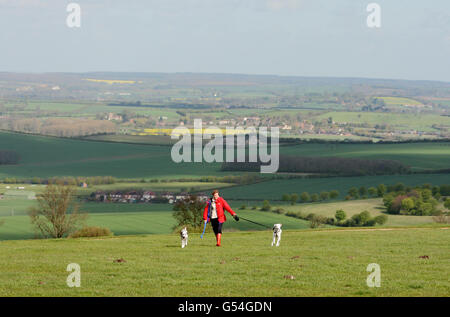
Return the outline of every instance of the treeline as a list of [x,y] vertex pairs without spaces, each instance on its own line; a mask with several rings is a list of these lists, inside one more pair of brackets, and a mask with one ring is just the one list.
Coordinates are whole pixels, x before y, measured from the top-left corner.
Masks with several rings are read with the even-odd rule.
[[[325,173],[343,176],[381,175],[394,174],[405,174],[411,172],[410,168],[400,162],[391,160],[377,160],[353,158],[329,157],[312,157],[286,156],[280,155],[279,160],[279,167],[278,172],[307,173]],[[257,162],[223,162],[221,169],[223,171],[236,171],[259,172],[260,166],[265,163]]]
[[[396,141],[392,140],[380,140],[376,141],[370,140],[363,140],[347,139],[343,140],[323,139],[308,138],[310,139],[288,138],[279,138],[280,145],[306,144],[394,144],[417,143],[435,143],[450,142],[450,138],[428,139],[416,139],[400,140]],[[270,144],[270,137],[268,137],[268,141]]]
[[[341,210],[337,210],[334,217],[328,217],[312,213],[306,214],[300,211],[298,212],[291,211],[285,212],[285,210],[281,208],[273,209],[268,200],[264,200],[260,211],[271,212],[278,214],[283,214],[289,217],[305,220],[310,222],[310,228],[316,228],[325,224],[327,225],[347,227],[364,227],[369,226],[382,225],[386,223],[388,217],[384,214],[372,217],[368,211],[364,211],[349,218],[348,220],[345,211]],[[245,210],[247,206],[243,205],[240,209]],[[253,206],[252,210],[256,210],[257,206]]]
[[63,184],[67,185],[78,186],[84,183],[89,186],[92,185],[110,184],[114,184],[118,181],[115,177],[109,176],[94,176],[90,177],[57,177],[45,178],[35,177],[28,179],[18,179],[13,177],[1,179],[0,182],[6,184],[14,184],[18,183],[23,184]]
[[[222,183],[245,184],[250,184],[266,180],[266,178],[263,178],[256,174],[246,174],[242,175],[238,175],[216,176],[205,176],[198,178],[185,178],[163,179],[151,179],[147,182],[156,183],[160,182],[160,183],[183,182],[194,182],[217,183]],[[143,178],[140,182],[146,182]]]
[[9,118],[0,120],[0,128],[6,130],[25,133],[37,134],[61,137],[76,137],[109,133],[116,133],[116,125],[112,122],[105,120],[82,119],[76,118],[45,118],[47,119],[39,118]]
[[5,164],[16,164],[18,163],[20,159],[20,155],[17,152],[8,150],[0,150],[0,165]]
[[311,194],[307,192],[302,192],[299,197],[299,195],[295,193],[291,194],[283,194],[282,197],[282,201],[289,202],[293,205],[299,201],[299,199],[300,199],[302,203],[324,201],[331,199],[336,199],[339,195],[340,194],[338,190],[331,190],[330,192],[326,191],[323,191],[319,193],[313,193]]
[[178,103],[156,104],[143,104],[139,101],[135,101],[137,102],[128,102],[112,103],[108,103],[108,106],[130,107],[135,107],[156,108],[167,108],[178,109],[176,108],[185,109],[211,109],[211,105],[207,104],[183,103]]

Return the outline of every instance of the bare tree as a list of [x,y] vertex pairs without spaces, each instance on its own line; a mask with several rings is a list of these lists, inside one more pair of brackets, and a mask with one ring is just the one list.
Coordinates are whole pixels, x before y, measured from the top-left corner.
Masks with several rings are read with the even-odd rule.
[[174,230],[178,227],[187,225],[191,229],[195,230],[200,228],[201,229],[203,221],[203,211],[206,203],[200,201],[198,197],[194,195],[190,195],[182,200],[177,201],[174,205],[173,209],[174,211],[173,216],[176,220],[177,224],[174,226]]
[[74,197],[76,192],[76,188],[59,183],[57,184],[49,184],[45,189],[43,193],[37,196],[37,200],[38,206],[31,209],[29,215],[34,226],[37,232],[39,232],[45,237],[61,238],[76,230],[85,223],[87,214],[79,212],[79,205],[74,202]]

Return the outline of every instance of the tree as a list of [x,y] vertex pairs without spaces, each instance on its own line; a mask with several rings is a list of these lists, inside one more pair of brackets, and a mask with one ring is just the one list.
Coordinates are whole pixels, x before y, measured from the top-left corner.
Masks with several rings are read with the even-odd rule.
[[38,206],[31,209],[29,213],[32,225],[45,237],[61,238],[71,233],[76,230],[84,224],[87,216],[87,214],[79,212],[79,206],[74,201],[74,197],[76,192],[76,188],[59,183],[55,184],[50,183],[41,194],[36,197]]
[[270,211],[272,207],[271,206],[268,200],[264,200],[263,202],[263,206],[261,208],[262,211]]
[[315,193],[311,195],[311,201],[316,202],[319,200],[319,195],[316,193]]
[[355,187],[351,187],[348,192],[349,196],[353,198],[358,198],[358,189]]
[[404,184],[399,182],[400,183],[397,183],[394,187],[394,191],[399,192],[404,191],[406,188]]
[[377,193],[378,197],[383,197],[386,192],[387,189],[385,185],[383,184],[379,184],[377,187]]
[[352,218],[357,226],[365,226],[367,223],[371,218],[370,214],[368,211],[364,211],[359,214],[355,214]]
[[328,200],[330,196],[329,192],[324,191],[320,193],[320,199],[323,200]]
[[303,192],[300,196],[301,201],[303,202],[307,202],[311,200],[311,198],[308,192]]
[[424,202],[429,202],[431,200],[432,196],[432,191],[429,189],[423,189],[421,193],[422,198]]
[[341,210],[337,210],[335,214],[335,217],[338,222],[340,222],[346,219],[346,214],[344,210],[340,209]]
[[448,209],[450,209],[450,198],[447,198],[444,203],[444,207]]
[[433,186],[432,191],[433,196],[440,195],[440,187],[438,186]]
[[173,229],[175,229],[181,226],[188,226],[192,229],[198,229],[202,227],[203,219],[203,212],[205,205],[196,195],[190,195],[182,200],[178,200],[174,205],[173,209],[174,211],[173,216],[177,222]]
[[332,190],[330,193],[330,198],[332,199],[336,199],[339,195],[339,191],[335,190]]
[[298,194],[294,193],[292,195],[291,193],[290,199],[291,197],[290,201],[291,199],[291,204],[293,205],[297,202],[299,198]]
[[414,200],[411,198],[406,198],[401,201],[401,210],[407,211],[406,212],[408,215],[413,208],[414,210],[415,205]]
[[310,216],[309,218],[310,224],[310,228],[317,228],[326,223],[327,219],[325,216],[312,214],[311,218]]
[[375,197],[377,194],[377,189],[374,187],[370,187],[368,190],[368,192],[371,197]]
[[382,214],[383,215],[379,215],[374,218],[374,222],[377,224],[383,225],[384,224],[387,222],[388,218],[386,215]]
[[367,190],[365,186],[361,186],[358,191],[360,196],[363,197],[367,195]]
[[291,196],[288,194],[283,194],[282,197],[282,201],[290,201],[291,200]]

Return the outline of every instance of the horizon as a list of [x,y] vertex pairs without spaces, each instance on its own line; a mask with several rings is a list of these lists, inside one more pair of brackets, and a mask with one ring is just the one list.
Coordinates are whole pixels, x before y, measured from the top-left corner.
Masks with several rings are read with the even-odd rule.
[[71,72],[63,71],[45,71],[41,72],[23,71],[8,71],[0,70],[0,74],[20,74],[24,75],[27,74],[37,75],[56,74],[75,74],[77,75],[88,74],[150,74],[177,75],[181,74],[192,75],[211,75],[244,76],[273,77],[296,78],[313,79],[342,79],[371,80],[394,81],[424,82],[430,82],[450,84],[450,80],[448,81],[444,80],[422,79],[389,78],[379,77],[366,77],[344,76],[318,76],[310,75],[312,76],[300,75],[289,75],[273,74],[243,73],[211,72],[161,72],[139,71],[103,71],[99,70],[95,71],[79,72],[69,71]]

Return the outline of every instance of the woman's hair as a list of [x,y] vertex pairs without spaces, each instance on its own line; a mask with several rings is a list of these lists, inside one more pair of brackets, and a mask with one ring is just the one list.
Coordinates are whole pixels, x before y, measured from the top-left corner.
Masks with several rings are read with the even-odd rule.
[[213,193],[212,191],[211,196],[214,196],[215,193],[219,193],[220,192],[216,189],[217,190],[213,190]]

